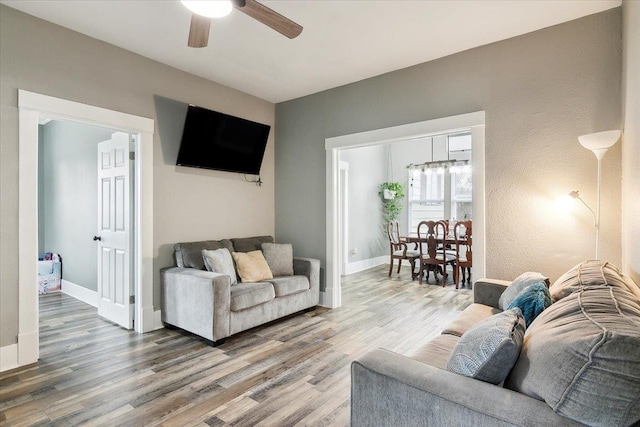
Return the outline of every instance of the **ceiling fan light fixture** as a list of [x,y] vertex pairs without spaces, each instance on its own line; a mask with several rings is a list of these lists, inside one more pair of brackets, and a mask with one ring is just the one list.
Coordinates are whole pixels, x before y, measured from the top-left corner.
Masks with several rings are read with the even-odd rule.
[[199,15],[211,18],[218,18],[226,16],[232,11],[233,7],[231,0],[181,0],[181,3],[192,12]]

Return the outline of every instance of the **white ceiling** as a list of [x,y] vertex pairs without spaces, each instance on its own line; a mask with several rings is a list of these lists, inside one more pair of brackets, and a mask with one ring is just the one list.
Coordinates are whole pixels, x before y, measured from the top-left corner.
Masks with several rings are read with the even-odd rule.
[[3,4],[177,68],[273,102],[281,102],[403,68],[619,6],[622,0],[319,0],[266,0],[262,3],[302,25],[305,29],[298,38],[290,40],[240,12],[234,10],[230,16],[212,22],[208,48],[196,49],[186,47],[191,14],[176,0],[151,1],[147,0],[126,1],[120,0],[83,1],[73,0],[0,0]]

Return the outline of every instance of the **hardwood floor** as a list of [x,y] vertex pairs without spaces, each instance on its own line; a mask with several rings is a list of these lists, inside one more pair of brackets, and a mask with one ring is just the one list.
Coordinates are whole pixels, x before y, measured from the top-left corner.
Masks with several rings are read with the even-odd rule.
[[0,426],[47,425],[79,425],[254,426],[349,426],[350,362],[370,349],[382,347],[409,355],[427,342],[472,301],[470,288],[455,290],[451,283],[446,287],[410,281],[408,269],[387,279],[387,266],[383,265],[343,279],[343,306],[334,310],[319,307],[313,312],[298,314],[228,338],[223,345],[213,348],[197,337],[181,331],[164,329],[141,335],[123,329],[98,317],[96,309],[64,294],[49,294],[40,299],[40,361],[36,364],[0,374]]

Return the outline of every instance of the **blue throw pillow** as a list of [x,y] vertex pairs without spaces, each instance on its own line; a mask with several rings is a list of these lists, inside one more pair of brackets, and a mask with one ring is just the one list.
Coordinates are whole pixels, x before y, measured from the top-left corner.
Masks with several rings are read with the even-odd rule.
[[519,293],[531,285],[542,281],[549,285],[549,278],[538,272],[525,272],[513,280],[512,282],[504,291],[500,296],[499,301],[499,309],[506,310],[507,308]]
[[527,329],[535,319],[535,318],[552,303],[550,293],[545,283],[542,281],[531,285],[521,291],[509,305],[507,309],[518,308],[522,311],[526,324]]

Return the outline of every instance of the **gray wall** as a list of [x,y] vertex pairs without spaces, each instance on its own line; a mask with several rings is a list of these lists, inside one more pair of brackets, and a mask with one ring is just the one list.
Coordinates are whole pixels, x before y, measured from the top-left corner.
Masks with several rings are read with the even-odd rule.
[[44,163],[39,175],[44,177],[44,190],[42,198],[44,220],[43,229],[38,231],[44,235],[44,250],[60,254],[63,261],[63,279],[91,290],[97,291],[97,259],[96,244],[91,238],[97,234],[97,143],[111,138],[111,130],[69,122],[53,121],[43,126],[44,139],[43,150],[39,153]]
[[[386,171],[387,165],[386,146],[380,146],[364,147],[341,152],[340,160],[349,162],[348,195],[348,262],[354,262],[378,257],[388,253],[388,240],[384,231],[380,197],[378,195],[378,186],[386,180],[387,175]],[[357,254],[351,255],[351,249],[357,249]]]
[[18,270],[18,129],[17,89],[21,89],[150,118],[156,120],[153,167],[154,227],[154,305],[159,308],[159,268],[173,264],[172,247],[175,242],[269,234],[274,234],[274,131],[270,135],[261,171],[264,184],[260,187],[244,182],[240,174],[175,167],[175,155],[179,141],[175,131],[161,119],[156,103],[158,97],[201,106],[270,125],[274,125],[275,105],[266,101],[178,70],[116,47],[0,5],[0,191],[0,231],[2,235],[0,248],[0,347],[17,342]]
[[[596,164],[594,155],[580,146],[576,137],[590,132],[621,128],[621,10],[618,8],[402,70],[276,105],[276,166],[276,235],[291,242],[304,254],[325,260],[326,249],[325,230],[325,138],[482,110],[486,112],[485,150],[486,162],[486,231],[487,275],[508,280],[527,270],[541,271],[554,279],[580,261],[594,256],[594,231],[590,212],[578,209],[570,218],[560,221],[553,203],[557,196],[578,188],[588,202],[595,202]],[[601,254],[613,263],[620,265],[621,143],[608,151],[603,161]],[[302,205],[299,200],[307,194],[314,195]]]
[[640,285],[640,229],[640,222],[639,218],[640,206],[640,2],[625,0],[623,4],[623,44],[624,48],[623,63],[623,105],[624,117],[622,151],[623,187],[623,208],[622,237],[623,269]]

